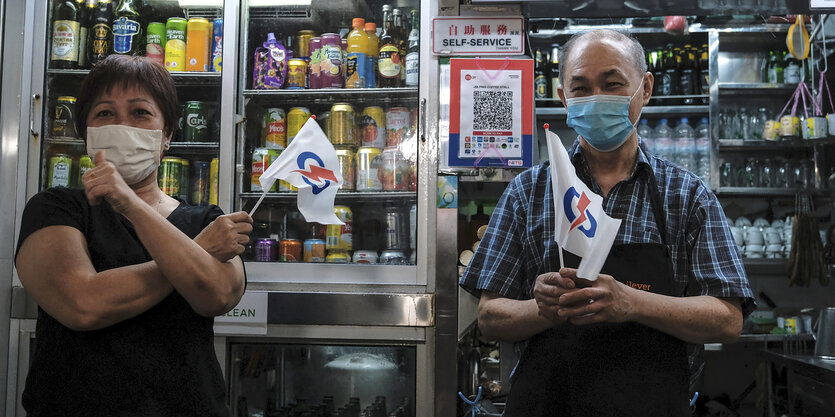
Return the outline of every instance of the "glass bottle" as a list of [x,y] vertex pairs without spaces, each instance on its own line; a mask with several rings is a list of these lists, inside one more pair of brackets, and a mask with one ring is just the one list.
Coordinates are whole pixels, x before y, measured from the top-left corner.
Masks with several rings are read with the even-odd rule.
[[401,60],[400,71],[401,69],[399,86],[404,86],[405,84],[406,72],[405,59],[408,49],[408,33],[405,28],[402,15],[402,11],[399,9],[394,9],[392,13],[393,15],[393,20],[398,48]]
[[143,28],[142,11],[139,0],[121,0],[114,12],[115,16],[112,27],[114,40],[113,45],[113,53],[132,55],[139,55],[145,52],[145,37]]
[[64,0],[57,3],[53,12],[53,20],[52,43],[50,58],[50,67],[58,69],[72,69],[77,68],[78,64],[80,32],[80,28],[79,15],[80,13],[78,4],[72,0]]
[[535,53],[535,76],[534,80],[535,88],[535,99],[544,99],[548,97],[548,83],[544,68],[545,62],[544,54],[541,50],[537,49]]
[[405,60],[405,66],[406,76],[405,85],[413,87],[418,86],[419,80],[419,39],[420,35],[419,22],[419,15],[417,10],[414,9],[410,11],[411,16],[412,28],[408,38],[408,48]]
[[550,77],[551,99],[559,99],[558,90],[560,86],[559,73],[560,75],[559,66],[559,44],[553,44],[551,51],[551,58],[549,72]]
[[89,35],[91,13],[94,9],[95,5],[95,0],[76,0],[79,12],[78,16],[79,22],[78,58],[77,68],[84,69],[88,68],[87,44]]
[[394,23],[392,13],[392,7],[389,5],[383,5],[383,14],[384,26],[379,40],[380,47],[378,61],[377,86],[383,88],[400,87],[400,70],[401,62],[398,44],[394,34]]
[[109,55],[113,47],[113,38],[111,25],[113,20],[113,8],[111,0],[98,0],[91,17],[91,25],[89,45],[89,61],[92,66],[96,65]]

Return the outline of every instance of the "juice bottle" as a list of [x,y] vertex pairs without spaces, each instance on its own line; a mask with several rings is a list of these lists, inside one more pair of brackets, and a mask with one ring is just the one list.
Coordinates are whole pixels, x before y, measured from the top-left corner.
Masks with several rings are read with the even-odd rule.
[[365,21],[361,18],[354,18],[352,24],[353,28],[349,33],[347,37],[347,45],[346,88],[362,88],[366,87],[366,78],[368,62],[367,54],[369,43],[369,39],[368,35],[364,30]]
[[366,88],[372,88],[376,87],[376,79],[377,63],[379,52],[379,39],[376,33],[377,28],[375,23],[369,22],[365,24],[364,29],[368,36],[369,41],[367,53],[368,59],[368,66],[366,70]]

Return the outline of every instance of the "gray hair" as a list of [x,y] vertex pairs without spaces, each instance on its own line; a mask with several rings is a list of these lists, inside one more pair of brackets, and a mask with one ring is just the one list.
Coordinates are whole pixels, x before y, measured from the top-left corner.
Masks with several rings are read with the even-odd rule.
[[634,66],[642,76],[647,70],[647,66],[644,49],[637,39],[628,34],[608,29],[599,29],[575,34],[559,49],[559,72],[560,83],[564,85],[565,75],[566,58],[570,56],[572,50],[576,43],[585,40],[599,40],[606,39],[622,43],[626,46],[626,50],[630,60]]

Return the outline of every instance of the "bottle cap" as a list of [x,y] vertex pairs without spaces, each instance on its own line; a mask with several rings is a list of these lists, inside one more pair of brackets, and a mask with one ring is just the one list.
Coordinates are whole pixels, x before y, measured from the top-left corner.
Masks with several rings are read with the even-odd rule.
[[376,32],[377,27],[376,23],[372,22],[367,22],[366,24],[365,22],[364,30],[367,32]]
[[361,28],[364,26],[365,22],[366,21],[362,18],[353,18],[352,25],[355,28]]

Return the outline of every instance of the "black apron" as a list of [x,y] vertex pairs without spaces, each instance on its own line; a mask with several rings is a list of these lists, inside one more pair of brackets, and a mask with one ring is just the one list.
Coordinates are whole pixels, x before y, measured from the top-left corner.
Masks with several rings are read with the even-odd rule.
[[[632,322],[585,325],[562,324],[531,337],[513,375],[504,417],[568,416],[688,416],[689,372],[685,342],[652,328]],[[681,296],[674,289],[674,270],[669,248],[666,243],[666,224],[658,189],[653,173],[648,172],[651,206],[663,243],[646,243],[614,245],[601,271],[628,285],[664,295]],[[580,258],[565,252],[565,266],[577,267]],[[559,265],[551,265],[555,272]]]

